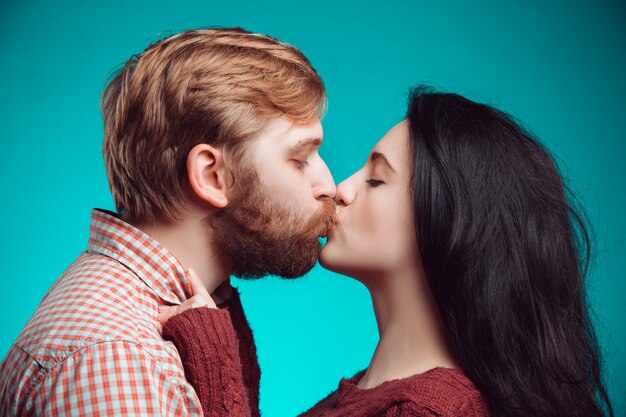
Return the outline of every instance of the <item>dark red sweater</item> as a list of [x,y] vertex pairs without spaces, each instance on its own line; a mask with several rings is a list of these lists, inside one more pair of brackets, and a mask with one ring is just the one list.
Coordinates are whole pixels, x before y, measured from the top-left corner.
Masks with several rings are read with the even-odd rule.
[[389,381],[370,389],[361,389],[356,386],[363,375],[363,370],[350,379],[342,379],[337,390],[332,393],[308,411],[302,414],[301,417],[325,417],[352,416],[375,417],[451,417],[455,416],[472,417],[488,417],[489,413],[483,397],[473,384],[461,370],[439,367],[407,378]]
[[[173,341],[179,350],[187,379],[197,391],[205,416],[232,416],[236,417],[259,416],[258,397],[260,375],[254,342],[237,293],[227,303],[227,310],[203,308],[192,309],[170,318],[163,328],[163,337]],[[301,416],[308,417],[370,416],[374,417],[445,417],[459,416],[468,417],[489,417],[486,404],[481,394],[460,369],[435,368],[424,373],[407,378],[389,381],[370,389],[360,389],[356,386],[364,371],[349,379],[341,379],[338,389]]]
[[202,405],[203,411],[206,416],[224,417],[228,416],[241,417],[259,417],[259,392],[260,372],[252,332],[244,314],[238,293],[235,289],[231,298],[216,309],[198,308],[188,310],[169,319],[163,327],[163,337],[174,342],[179,352],[185,371],[186,378],[194,388]]

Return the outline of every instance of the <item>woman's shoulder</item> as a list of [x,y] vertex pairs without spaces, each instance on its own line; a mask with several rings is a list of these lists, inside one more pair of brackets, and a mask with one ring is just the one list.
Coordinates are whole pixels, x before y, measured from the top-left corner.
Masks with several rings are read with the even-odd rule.
[[450,417],[454,416],[483,417],[489,416],[484,399],[472,382],[461,370],[446,368],[435,368],[425,372],[405,378],[387,381],[373,388],[359,389],[357,385],[365,371],[358,372],[354,377],[341,380],[338,388],[309,411],[301,415],[308,417],[344,415],[409,417]]
[[408,411],[414,411],[414,415],[443,416],[465,416],[478,417],[489,416],[488,410],[485,399],[470,379],[459,369],[437,367],[423,373],[397,381],[388,381],[389,389],[394,391],[395,398],[399,400],[398,407],[402,408],[406,415],[411,415]]

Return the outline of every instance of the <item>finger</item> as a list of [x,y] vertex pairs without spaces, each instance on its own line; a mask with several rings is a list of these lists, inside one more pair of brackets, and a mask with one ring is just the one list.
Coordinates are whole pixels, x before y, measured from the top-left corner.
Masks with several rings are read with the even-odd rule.
[[209,296],[209,294],[197,273],[190,267],[187,271],[193,294],[194,295],[204,295]]
[[170,311],[176,307],[174,306],[159,306],[158,309],[159,314],[164,314]]
[[182,309],[179,313],[187,310],[193,308],[206,307],[213,308],[217,308],[215,302],[210,296],[206,295],[194,295],[183,303],[180,308]]
[[159,307],[159,312],[157,316],[157,320],[162,324],[165,324],[170,318],[178,313],[178,311],[177,307],[173,306],[161,306],[163,307]]

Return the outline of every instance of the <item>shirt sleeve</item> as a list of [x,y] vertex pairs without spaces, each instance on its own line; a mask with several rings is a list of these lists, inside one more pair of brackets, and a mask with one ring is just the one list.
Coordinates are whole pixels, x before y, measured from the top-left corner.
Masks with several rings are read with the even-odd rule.
[[170,318],[163,327],[163,337],[174,342],[180,354],[186,377],[196,390],[205,415],[219,417],[233,416],[244,417],[254,415],[248,401],[247,390],[243,380],[242,367],[238,352],[238,344],[228,311],[223,309],[212,309],[202,307],[187,310]]
[[155,360],[136,343],[127,341],[106,341],[87,346],[70,355],[46,374],[42,381],[35,385],[26,396],[24,415],[53,416],[74,416],[78,415],[101,416],[180,416],[201,415],[201,410],[189,410],[188,405],[195,394],[185,381],[179,381],[167,375]]

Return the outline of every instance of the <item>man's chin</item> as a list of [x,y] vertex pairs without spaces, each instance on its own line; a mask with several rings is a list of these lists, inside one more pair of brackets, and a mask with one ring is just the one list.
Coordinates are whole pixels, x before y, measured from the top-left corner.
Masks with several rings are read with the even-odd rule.
[[294,280],[302,278],[312,270],[315,265],[315,263],[309,267],[307,267],[301,270],[293,271],[285,271],[277,270],[273,271],[271,270],[260,274],[240,273],[235,272],[233,275],[238,278],[244,280],[257,280],[272,276],[280,278],[286,280]]
[[[263,278],[267,276],[274,276],[285,279],[296,279],[304,276],[313,269],[318,259],[322,249],[321,244],[317,238],[302,247],[294,245],[287,245],[283,248],[272,253],[255,254],[253,262],[241,263],[235,266],[234,276],[246,280],[254,280]],[[244,257],[244,259],[253,260],[252,256]]]
[[301,278],[307,275],[315,266],[318,260],[320,254],[321,248],[321,244],[318,250],[314,257],[313,256],[306,262],[302,259],[295,260],[291,267],[286,270],[278,271],[272,275],[288,280]]

